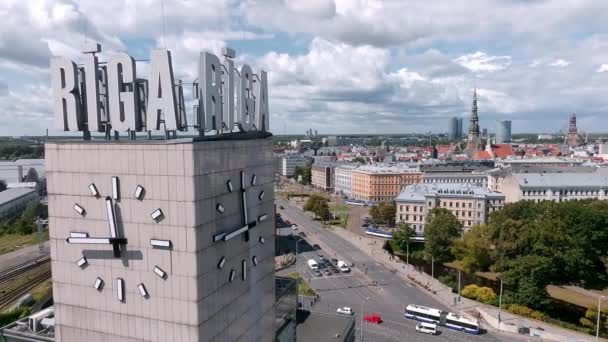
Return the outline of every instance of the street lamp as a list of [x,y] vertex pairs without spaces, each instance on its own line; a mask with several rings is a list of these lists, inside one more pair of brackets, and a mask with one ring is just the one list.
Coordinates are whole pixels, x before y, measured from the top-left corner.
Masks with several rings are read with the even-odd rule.
[[363,304],[364,300],[367,300],[371,297],[364,297],[366,298],[362,298],[360,305],[360,341],[362,342],[363,340]]
[[[298,251],[298,247],[299,243],[303,240],[297,238],[296,243],[296,257],[295,255],[296,261],[296,270],[298,274],[298,285],[297,283],[298,288],[298,292],[300,292],[299,285],[300,279],[304,280],[303,279],[303,276],[301,275],[299,270],[298,255],[299,255]],[[304,306],[303,297],[303,294],[300,293],[301,299],[300,301],[303,309]]]
[[501,308],[503,289],[503,281],[501,277],[500,282],[500,287],[499,298],[498,317],[498,329],[500,332],[501,314]]
[[598,297],[598,301],[597,318],[596,337],[596,342],[599,341],[599,335],[601,316],[601,301],[606,297],[604,296],[603,295]]

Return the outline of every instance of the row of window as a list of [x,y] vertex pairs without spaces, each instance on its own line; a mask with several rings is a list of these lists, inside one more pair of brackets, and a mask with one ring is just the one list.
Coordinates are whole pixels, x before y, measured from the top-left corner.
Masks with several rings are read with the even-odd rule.
[[[592,190],[594,191],[586,190],[558,190],[553,193],[565,196],[571,195],[572,196],[596,196],[601,195],[603,190]],[[537,196],[546,195],[548,190],[523,190],[522,192],[523,196]]]

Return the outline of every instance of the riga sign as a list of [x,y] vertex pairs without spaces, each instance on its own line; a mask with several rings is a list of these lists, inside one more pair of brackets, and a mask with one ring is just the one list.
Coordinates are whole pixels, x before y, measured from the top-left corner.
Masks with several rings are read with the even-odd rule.
[[[125,53],[112,54],[106,63],[100,63],[96,54],[102,50],[98,43],[84,49],[84,59],[80,66],[64,56],[51,58],[51,78],[53,97],[53,107],[57,128],[66,131],[105,132],[134,132],[162,130],[171,131],[188,129],[182,80],[175,81],[170,52],[164,49],[152,51],[149,62],[149,80],[137,78],[135,59]],[[219,134],[232,131],[236,125],[240,131],[260,130],[267,131],[269,127],[267,73],[263,71],[255,75],[247,63],[237,70],[234,65],[235,51],[225,47],[223,62],[214,54],[201,51],[198,63],[198,79],[192,83],[194,102],[193,127],[201,132],[214,131]]]

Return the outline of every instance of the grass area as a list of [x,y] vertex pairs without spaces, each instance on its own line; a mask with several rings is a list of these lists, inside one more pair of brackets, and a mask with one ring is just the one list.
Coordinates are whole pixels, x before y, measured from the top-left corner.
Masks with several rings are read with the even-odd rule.
[[346,205],[340,204],[330,204],[329,209],[330,207],[330,211],[335,212],[348,212],[352,209]]
[[50,292],[52,292],[52,282],[50,279],[35,287],[30,293],[32,294],[33,300],[37,302]]
[[[33,245],[38,243],[37,233],[27,235],[13,234],[7,234],[0,236],[0,255],[8,253],[28,245]],[[46,231],[44,235],[44,241],[48,240],[48,231]]]
[[300,277],[299,273],[295,272],[294,272],[287,274],[288,275],[286,276],[297,280],[299,279],[298,291],[298,295],[312,296],[316,296],[316,292],[311,288],[309,284]]
[[[597,298],[580,293],[571,289],[566,288],[559,286],[550,285],[546,287],[550,296],[556,299],[583,307],[588,308],[597,308],[598,301]],[[608,312],[608,308],[603,306],[602,311],[604,312]]]
[[[484,272],[478,271],[474,273],[479,277],[493,281],[497,281],[500,273],[496,272]],[[465,272],[465,271],[460,260],[455,260],[454,261],[443,263],[444,266]]]

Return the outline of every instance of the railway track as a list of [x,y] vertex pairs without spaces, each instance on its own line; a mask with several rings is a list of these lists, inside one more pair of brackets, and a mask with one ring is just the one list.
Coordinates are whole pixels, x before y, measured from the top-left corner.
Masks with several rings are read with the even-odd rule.
[[0,312],[6,309],[12,304],[35,287],[51,277],[51,271],[49,255],[47,254],[27,261],[1,271],[0,278]]

